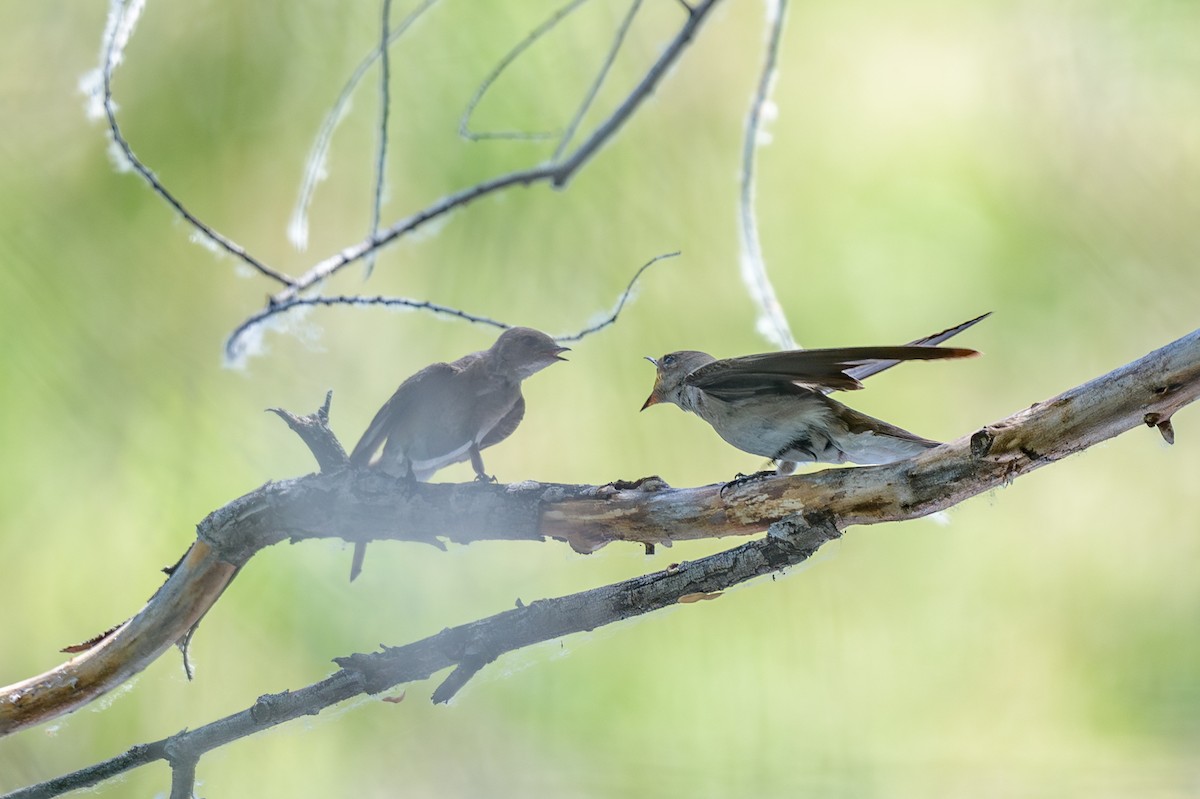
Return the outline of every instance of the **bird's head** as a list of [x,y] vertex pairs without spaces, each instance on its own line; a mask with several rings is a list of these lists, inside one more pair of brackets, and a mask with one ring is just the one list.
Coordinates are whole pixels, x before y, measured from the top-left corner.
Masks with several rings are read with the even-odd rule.
[[522,380],[559,361],[566,361],[560,354],[570,349],[560,345],[548,335],[532,328],[514,327],[504,331],[493,345],[492,350],[502,367],[511,374]]
[[656,366],[657,372],[653,390],[643,405],[642,410],[662,402],[671,402],[681,406],[681,395],[687,376],[697,369],[714,360],[711,355],[696,351],[676,351],[656,359],[648,357],[645,358]]

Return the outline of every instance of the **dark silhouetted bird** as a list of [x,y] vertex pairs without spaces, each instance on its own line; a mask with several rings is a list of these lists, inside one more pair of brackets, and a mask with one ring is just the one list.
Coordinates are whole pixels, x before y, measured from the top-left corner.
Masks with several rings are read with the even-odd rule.
[[[502,441],[514,432],[524,416],[525,405],[521,390],[522,381],[558,361],[568,348],[558,345],[550,336],[531,328],[517,327],[505,330],[489,349],[469,354],[449,363],[434,363],[406,379],[375,416],[350,455],[350,462],[357,467],[373,466],[395,476],[425,481],[440,469],[470,459],[478,480],[488,480],[479,451]],[[355,544],[350,580],[355,579],[361,570],[366,542]],[[371,458],[382,445],[382,452],[372,465]]]

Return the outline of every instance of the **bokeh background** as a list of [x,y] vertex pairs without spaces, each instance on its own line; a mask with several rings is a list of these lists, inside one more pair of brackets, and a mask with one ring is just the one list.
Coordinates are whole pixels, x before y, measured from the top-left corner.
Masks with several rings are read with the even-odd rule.
[[[1200,794],[1200,415],[1190,407],[1177,416],[1178,444],[1168,449],[1153,430],[1135,431],[928,520],[851,530],[805,567],[701,603],[519,652],[492,665],[446,708],[429,704],[433,682],[411,685],[401,705],[365,700],[230,746],[202,760],[199,796],[471,796],[1174,797]],[[1200,4],[1176,2],[850,2],[792,5],[757,196],[765,254],[797,337],[806,347],[901,342],[992,309],[994,317],[962,338],[986,358],[892,370],[853,398],[858,407],[930,437],[953,438],[1123,364],[1196,328],[1200,282]],[[308,452],[265,407],[311,411],[332,387],[334,429],[351,444],[399,380],[421,366],[489,345],[493,331],[413,313],[340,309],[315,312],[239,370],[222,365],[222,340],[274,287],[190,241],[190,231],[136,178],[113,169],[103,128],[87,120],[77,83],[97,63],[104,4],[4,2],[0,56],[0,684],[56,666],[60,647],[85,639],[139,609],[208,512],[265,482],[311,471]],[[724,445],[703,423],[668,406],[637,414],[653,376],[642,356],[687,347],[729,356],[766,349],[739,277],[735,218],[740,137],[764,42],[763,3],[726,1],[652,100],[563,192],[537,186],[484,201],[382,254],[371,281],[349,269],[330,290],[408,295],[562,333],[606,310],[636,267],[661,251],[685,252],[651,271],[618,325],[577,345],[571,361],[529,381],[527,422],[485,460],[498,478],[596,483],[657,473],[676,486],[712,483],[762,464]],[[113,696],[58,722],[0,740],[0,791],[42,780],[248,706],[259,694],[300,687],[331,672],[331,657],[410,640],[541,597],[589,588],[713,551],[721,544],[682,544],[651,557],[631,545],[580,557],[561,544],[479,544],[443,553],[414,545],[373,544],[362,578],[348,585],[349,549],[338,542],[310,542],[261,552],[207,617],[192,646],[197,680],[187,683],[174,651]],[[115,83],[121,118],[136,151],[203,219],[273,265],[293,273],[366,235],[378,87],[369,79],[340,130],[314,208],[310,249],[296,253],[284,236],[309,144],[343,80],[377,39],[377,2],[150,3]],[[513,5],[442,3],[396,48],[387,221],[488,176],[548,156],[548,143],[460,141],[456,119],[485,73],[556,4],[534,0]],[[595,0],[515,64],[478,109],[477,128],[561,127],[592,77],[625,5]],[[656,55],[683,12],[676,1],[652,0],[635,27],[599,105],[605,111]],[[168,771],[155,765],[97,790],[104,797],[164,795]],[[469,479],[463,466],[439,479]]]

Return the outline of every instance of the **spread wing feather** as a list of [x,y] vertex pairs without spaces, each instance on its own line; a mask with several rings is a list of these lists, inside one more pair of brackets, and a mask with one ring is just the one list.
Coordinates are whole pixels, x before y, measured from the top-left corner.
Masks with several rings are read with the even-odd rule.
[[868,367],[880,362],[893,362],[968,357],[977,355],[976,350],[910,345],[906,346],[861,347],[798,350],[752,355],[716,361],[696,369],[686,378],[686,382],[718,398],[729,400],[766,393],[792,393],[799,387],[822,391],[860,389],[862,385],[850,371],[857,367]]
[[[987,312],[975,318],[937,333],[909,342],[907,346],[916,346],[937,345],[966,330],[990,316],[992,312]],[[900,362],[896,360],[885,360],[850,368],[845,373],[860,381],[894,366]]]

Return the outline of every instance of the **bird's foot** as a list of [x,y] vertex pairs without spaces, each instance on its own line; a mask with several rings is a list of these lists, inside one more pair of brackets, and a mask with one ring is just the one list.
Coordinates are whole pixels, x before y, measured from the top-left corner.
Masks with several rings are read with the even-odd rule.
[[740,473],[730,480],[719,490],[722,497],[726,491],[738,488],[756,482],[776,477],[777,473],[773,470],[766,470],[747,475]]
[[496,477],[493,475],[488,475],[485,473],[480,473],[475,476],[474,482],[479,483],[489,484],[498,482]]

